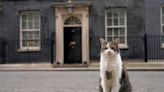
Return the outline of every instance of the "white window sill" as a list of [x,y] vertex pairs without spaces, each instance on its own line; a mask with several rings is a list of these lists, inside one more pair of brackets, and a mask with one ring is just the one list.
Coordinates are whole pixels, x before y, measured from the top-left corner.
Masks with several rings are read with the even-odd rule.
[[122,49],[128,49],[128,45],[123,44],[119,44],[119,48]]
[[164,49],[164,43],[162,43],[161,46],[162,49]]
[[21,48],[16,51],[21,52],[37,52],[42,50],[39,48]]

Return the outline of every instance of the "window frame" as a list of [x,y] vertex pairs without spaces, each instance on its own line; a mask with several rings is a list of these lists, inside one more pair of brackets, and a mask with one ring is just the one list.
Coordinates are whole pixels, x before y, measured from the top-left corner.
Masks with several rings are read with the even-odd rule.
[[[19,24],[20,28],[20,32],[19,30],[20,34],[20,44],[19,42],[20,46],[20,49],[17,51],[21,52],[24,51],[22,52],[27,51],[40,51],[41,47],[41,15],[40,11],[23,11],[21,12],[20,13],[20,26]],[[30,13],[38,14],[39,18],[38,22],[39,20],[38,24],[39,22],[39,28],[38,29],[32,28],[34,29],[30,28],[32,29],[28,28],[29,27],[28,22],[29,21],[27,18],[26,22],[27,20],[26,25],[27,28],[25,29],[22,28],[22,22],[23,24],[22,16],[23,14],[27,14],[28,15]],[[37,46],[23,46],[23,32],[39,32],[39,35],[38,40],[36,39],[33,40],[39,41],[39,45]],[[34,24],[34,19],[32,19],[32,24],[34,25],[32,25],[34,28],[35,22]]]
[[[117,7],[107,8],[105,12],[105,39],[108,40],[109,35],[108,35],[108,29],[114,29],[114,28],[118,28],[119,29],[119,28],[124,28],[125,30],[124,31],[125,31],[125,35],[124,36],[125,37],[125,43],[122,43],[123,44],[119,43],[119,46],[120,48],[124,49],[124,48],[128,48],[128,45],[127,45],[127,9],[124,7],[117,8]],[[110,9],[112,10],[112,9],[124,9],[124,25],[116,25],[116,26],[113,26],[113,25],[111,26],[108,25],[107,20],[108,20],[107,13],[108,13],[108,11],[110,11]],[[112,35],[112,39],[113,39],[114,35]],[[118,22],[118,24],[121,24]],[[114,23],[114,22],[112,21]],[[120,17],[119,17],[120,18]],[[113,20],[113,19],[112,20]]]

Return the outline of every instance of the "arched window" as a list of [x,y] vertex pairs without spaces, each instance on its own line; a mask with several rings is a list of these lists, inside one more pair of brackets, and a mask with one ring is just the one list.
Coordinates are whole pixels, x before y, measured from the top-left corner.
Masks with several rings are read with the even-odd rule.
[[80,25],[81,23],[81,21],[78,17],[74,16],[71,16],[67,17],[64,21],[64,25]]

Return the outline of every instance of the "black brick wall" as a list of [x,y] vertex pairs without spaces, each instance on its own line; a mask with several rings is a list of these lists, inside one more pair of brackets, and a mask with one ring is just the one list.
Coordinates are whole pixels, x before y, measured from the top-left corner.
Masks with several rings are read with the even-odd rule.
[[[164,1],[164,0],[73,0],[78,2],[85,1],[92,1],[92,3],[90,7],[89,23],[90,39],[90,57],[91,59],[98,58],[99,56],[99,37],[105,37],[105,11],[107,8],[114,7],[123,7],[127,9],[127,34],[129,38],[128,39],[128,48],[123,50],[122,49],[123,56],[130,57],[135,55],[137,57],[143,57],[143,53],[144,49],[140,49],[143,48],[143,44],[141,36],[143,37],[145,33],[152,35],[153,34],[160,35],[160,6]],[[41,55],[46,55],[46,57],[50,57],[50,48],[49,50],[50,45],[49,42],[43,41],[42,42],[42,48],[40,52],[26,53],[27,52],[21,53],[16,51],[19,49],[19,14],[21,11],[36,10],[40,11],[41,13],[41,39],[46,39],[50,38],[52,34],[55,35],[55,11],[53,7],[52,7],[55,2],[63,2],[68,0],[3,0],[3,9],[2,14],[0,11],[0,38],[3,38],[9,41],[15,40],[15,42],[11,45],[14,46],[6,51],[9,51],[6,56],[11,56],[10,58],[21,58],[19,57],[26,59],[26,55],[29,54],[32,58],[30,59],[36,58],[32,56],[35,54],[38,58],[43,56]],[[155,41],[157,45],[155,46],[160,47],[160,43],[159,41]],[[163,53],[159,47],[157,53],[159,52]],[[134,48],[134,47],[140,45],[138,48]],[[153,48],[149,47],[149,49],[153,49],[154,47]],[[14,57],[11,55],[15,55]],[[149,56],[153,56],[155,55],[151,55]],[[138,37],[139,39],[136,38]],[[55,59],[55,54],[54,57]]]

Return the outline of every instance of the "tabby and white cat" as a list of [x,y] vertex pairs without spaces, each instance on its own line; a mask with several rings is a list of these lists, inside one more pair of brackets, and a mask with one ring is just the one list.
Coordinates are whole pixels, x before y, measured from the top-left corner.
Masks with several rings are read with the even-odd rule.
[[112,42],[108,42],[106,41],[102,38],[100,38],[101,46],[101,51],[100,55],[101,53],[100,62],[100,79],[99,92],[131,92],[131,84],[129,80],[128,74],[124,66],[123,65],[120,54],[120,50],[118,44],[118,39]]

